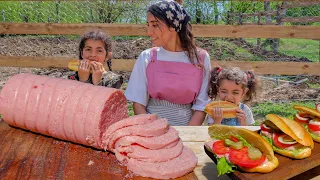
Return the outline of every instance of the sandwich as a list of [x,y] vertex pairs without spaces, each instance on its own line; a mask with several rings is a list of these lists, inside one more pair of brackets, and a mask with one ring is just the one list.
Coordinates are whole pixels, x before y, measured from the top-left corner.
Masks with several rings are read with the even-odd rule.
[[[73,71],[78,71],[80,63],[80,60],[76,59],[72,59],[74,60],[70,60],[68,63],[68,69],[72,70]],[[92,69],[90,67],[90,73],[92,73]],[[103,71],[105,71],[105,68],[103,68]]]
[[301,159],[309,157],[314,146],[314,143],[309,133],[296,121],[281,117],[277,115],[273,114],[268,114],[265,121],[260,125],[261,129],[260,133],[262,137],[264,137],[270,144],[275,152],[284,156],[289,157],[295,159]]
[[205,112],[211,116],[212,116],[212,112],[213,108],[218,107],[222,109],[223,111],[223,118],[232,118],[236,117],[236,109],[240,109],[238,108],[240,107],[235,104],[227,101],[213,101],[206,105],[204,112]]
[[299,111],[295,116],[295,118],[294,119],[302,125],[310,134],[313,140],[320,143],[320,104],[316,104],[316,108],[314,109],[307,107],[298,105],[294,105],[293,108]]
[[217,165],[218,175],[219,176],[223,174],[234,172],[235,168],[245,172],[254,172],[267,173],[272,171],[279,165],[278,159],[274,155],[271,145],[257,133],[243,128],[238,128],[233,126],[229,126],[218,124],[216,124],[209,127],[208,132],[211,138],[210,140],[205,143],[205,149],[211,153],[216,161]]

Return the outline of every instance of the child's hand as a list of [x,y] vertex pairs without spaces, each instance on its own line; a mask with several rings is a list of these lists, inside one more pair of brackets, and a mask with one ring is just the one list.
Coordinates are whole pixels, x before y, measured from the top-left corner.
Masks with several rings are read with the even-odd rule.
[[220,107],[216,107],[212,109],[212,119],[214,119],[214,124],[221,124],[221,122],[223,118],[223,111]]
[[91,63],[90,61],[90,65],[92,70],[92,81],[94,85],[100,84],[98,83],[101,81],[102,75],[105,70],[103,64],[99,63],[101,62],[92,61]]
[[247,125],[246,121],[246,117],[244,111],[242,109],[238,109],[236,110],[237,114],[237,118],[240,122],[241,127],[242,126],[246,126]]
[[79,81],[84,82],[86,82],[88,80],[90,73],[90,64],[89,60],[85,59],[81,60],[79,65],[78,70]]

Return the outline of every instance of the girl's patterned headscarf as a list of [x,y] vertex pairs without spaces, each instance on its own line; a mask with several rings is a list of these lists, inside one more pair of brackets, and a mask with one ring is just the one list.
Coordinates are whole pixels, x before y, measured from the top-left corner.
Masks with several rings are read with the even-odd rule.
[[150,12],[156,17],[167,22],[170,26],[174,28],[176,32],[180,32],[182,28],[185,28],[187,24],[191,19],[191,18],[180,4],[172,0],[165,0],[157,2],[149,7],[148,12]]

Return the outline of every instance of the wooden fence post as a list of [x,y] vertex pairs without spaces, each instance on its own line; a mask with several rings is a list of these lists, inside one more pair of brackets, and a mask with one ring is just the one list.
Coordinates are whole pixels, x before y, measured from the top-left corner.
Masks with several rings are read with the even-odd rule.
[[[261,38],[257,38],[257,48],[260,52],[261,46]],[[258,20],[257,24],[260,25],[261,25],[261,13],[258,13]]]

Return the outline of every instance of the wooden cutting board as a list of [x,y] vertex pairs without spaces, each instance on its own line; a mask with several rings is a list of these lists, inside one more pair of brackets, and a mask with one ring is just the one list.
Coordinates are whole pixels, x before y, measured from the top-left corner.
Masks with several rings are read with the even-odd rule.
[[[300,160],[296,160],[288,158],[278,154],[275,154],[279,161],[279,165],[276,169],[269,173],[261,174],[263,173],[249,173],[236,171],[227,175],[232,179],[237,180],[241,179],[242,180],[264,180],[268,179],[272,180],[276,179],[277,180],[290,179],[288,178],[299,179],[310,179],[315,177],[319,178],[320,172],[320,144],[316,142],[314,148],[310,157]],[[215,161],[213,154],[204,147],[206,153],[211,159]]]
[[[0,118],[0,179],[83,179],[110,179],[115,180],[122,179],[134,179],[138,180],[151,179],[137,176],[135,176],[127,170],[125,166],[121,166],[117,161],[114,154],[100,150],[61,140],[27,131],[10,126],[2,120]],[[193,172],[176,179],[183,180],[193,180],[198,179]]]

